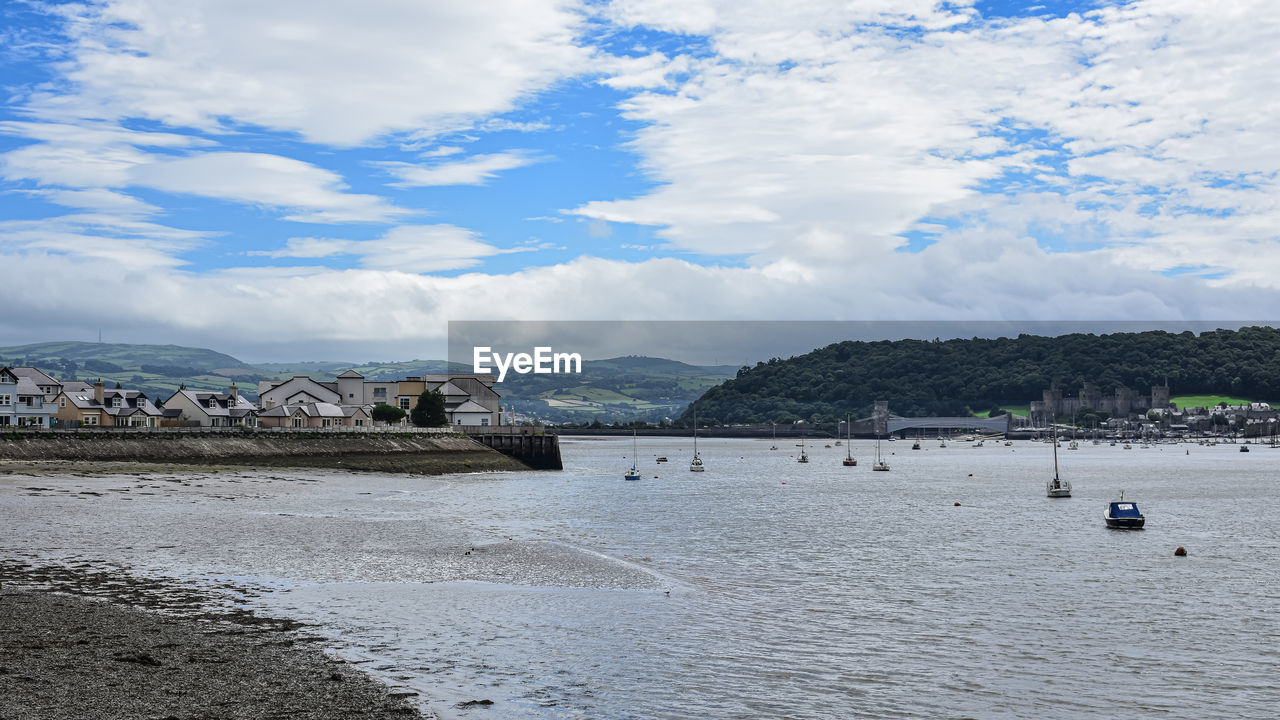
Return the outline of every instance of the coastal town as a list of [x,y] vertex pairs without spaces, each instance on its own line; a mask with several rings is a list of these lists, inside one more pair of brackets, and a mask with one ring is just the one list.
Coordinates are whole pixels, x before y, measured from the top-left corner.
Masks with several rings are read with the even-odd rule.
[[[154,398],[139,390],[107,386],[103,381],[59,380],[36,367],[0,367],[0,427],[29,429],[132,428],[350,429],[410,425],[408,417],[425,391],[441,394],[448,426],[461,432],[482,433],[516,422],[503,406],[493,374],[437,374],[373,381],[350,369],[327,381],[300,374],[287,379],[258,381],[255,400],[245,396],[233,380],[224,392],[181,388],[167,397]],[[1067,395],[1057,385],[1044,389],[1039,400],[1030,401],[1026,414],[1015,412],[989,417],[905,417],[892,413],[890,401],[877,401],[872,415],[835,426],[837,435],[908,437],[926,432],[986,432],[1014,438],[1041,436],[1051,425],[1074,428],[1089,437],[1139,437],[1155,439],[1218,435],[1251,438],[1275,436],[1280,425],[1280,409],[1263,402],[1178,407],[1167,385],[1152,386],[1148,395],[1123,386],[1104,394],[1095,383],[1085,382],[1075,395]],[[779,427],[765,424],[754,427],[719,427],[727,435],[776,432]],[[806,435],[815,430],[800,423],[782,429]],[[396,409],[389,414],[376,412],[379,407]]]
[[[0,427],[33,429],[114,428],[367,428],[377,425],[404,424],[425,391],[443,395],[445,417],[449,426],[459,430],[480,429],[499,425],[503,413],[493,374],[448,374],[413,376],[395,381],[369,381],[352,369],[327,382],[302,375],[279,381],[259,381],[256,403],[245,397],[234,381],[225,392],[199,391],[181,388],[166,398],[153,398],[138,390],[119,387],[108,388],[103,381],[59,380],[34,367],[0,367]],[[375,419],[380,407],[394,408],[395,421]]]

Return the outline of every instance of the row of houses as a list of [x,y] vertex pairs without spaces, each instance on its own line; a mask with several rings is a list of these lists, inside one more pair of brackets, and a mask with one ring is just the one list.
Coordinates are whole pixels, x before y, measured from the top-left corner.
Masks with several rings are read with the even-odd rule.
[[217,427],[292,427],[373,426],[373,407],[384,403],[411,412],[423,392],[430,389],[444,395],[446,416],[454,426],[487,426],[501,424],[500,395],[493,389],[494,375],[430,375],[389,382],[368,382],[357,371],[347,371],[331,382],[317,381],[307,376],[258,383],[259,400],[256,404],[241,396],[234,382],[225,393],[181,389],[157,404],[140,391],[106,387],[100,380],[92,384],[80,381],[61,382],[33,367],[4,367],[0,369],[0,427],[49,428],[56,424],[109,427],[151,427],[174,426]]

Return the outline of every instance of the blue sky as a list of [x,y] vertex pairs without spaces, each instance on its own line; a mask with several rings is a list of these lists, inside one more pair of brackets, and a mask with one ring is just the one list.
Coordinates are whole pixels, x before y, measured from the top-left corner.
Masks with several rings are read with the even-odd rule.
[[485,5],[378,0],[369,3],[109,0],[83,3],[9,2],[0,14],[0,261],[11,281],[0,286],[0,345],[66,338],[208,345],[255,360],[439,356],[448,320],[865,320],[1242,319],[1277,305],[1280,283],[1280,116],[1267,105],[1280,93],[1280,24],[1266,3],[1111,2],[734,2],[729,0],[499,1]]

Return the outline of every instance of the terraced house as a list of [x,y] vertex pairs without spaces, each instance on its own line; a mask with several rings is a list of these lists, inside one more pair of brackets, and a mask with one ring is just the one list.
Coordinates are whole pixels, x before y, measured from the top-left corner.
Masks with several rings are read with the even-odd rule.
[[64,423],[77,424],[83,426],[120,427],[157,427],[163,417],[163,413],[143,392],[119,388],[109,389],[100,380],[92,384],[79,381],[72,381],[62,384],[61,392],[57,395],[55,417]]

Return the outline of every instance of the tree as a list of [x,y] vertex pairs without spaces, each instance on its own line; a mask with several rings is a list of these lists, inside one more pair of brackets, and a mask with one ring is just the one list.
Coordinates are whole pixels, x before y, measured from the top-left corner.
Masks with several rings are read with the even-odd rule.
[[445,397],[440,393],[433,390],[425,390],[420,395],[416,405],[410,413],[410,419],[415,426],[422,427],[440,427],[450,425],[445,410]]
[[378,404],[372,409],[371,416],[375,422],[394,423],[399,422],[406,415],[405,411],[397,407],[384,404]]

